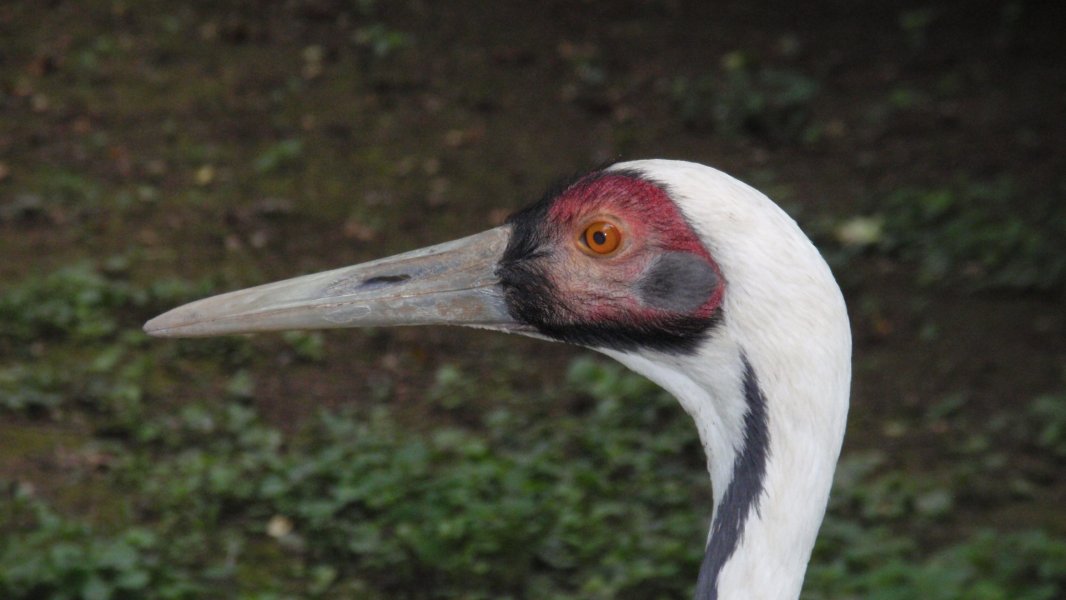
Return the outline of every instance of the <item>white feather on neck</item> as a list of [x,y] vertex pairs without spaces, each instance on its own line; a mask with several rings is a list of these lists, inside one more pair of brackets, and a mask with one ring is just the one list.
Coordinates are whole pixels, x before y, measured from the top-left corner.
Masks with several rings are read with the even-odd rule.
[[616,164],[612,169],[632,169],[665,186],[721,268],[726,287],[721,307],[723,320],[695,355],[605,352],[632,369],[648,377],[674,395],[695,421],[708,460],[716,511],[731,480],[735,457],[743,446],[743,423],[747,408],[743,390],[743,354],[748,358],[768,405],[769,454],[758,509],[749,513],[739,543],[717,577],[718,599],[771,600],[797,598],[826,505],[846,423],[850,383],[851,337],[844,300],[827,264],[793,220],[763,194],[725,174],[702,165],[678,161],[650,160]]

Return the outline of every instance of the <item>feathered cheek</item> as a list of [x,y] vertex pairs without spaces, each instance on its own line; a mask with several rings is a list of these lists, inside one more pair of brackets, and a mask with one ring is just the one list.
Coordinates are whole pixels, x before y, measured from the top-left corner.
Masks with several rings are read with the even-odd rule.
[[720,297],[722,282],[721,276],[715,266],[703,256],[687,252],[665,252],[655,259],[641,275],[636,286],[639,298],[645,306],[674,314],[695,316]]

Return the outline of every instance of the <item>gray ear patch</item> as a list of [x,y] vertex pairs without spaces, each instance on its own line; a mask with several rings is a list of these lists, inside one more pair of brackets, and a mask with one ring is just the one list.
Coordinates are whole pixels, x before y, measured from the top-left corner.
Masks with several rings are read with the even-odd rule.
[[703,305],[714,292],[719,282],[719,277],[712,267],[703,258],[693,254],[678,252],[671,252],[663,255],[647,269],[637,285],[637,291],[644,304],[660,309],[680,313],[689,313]]

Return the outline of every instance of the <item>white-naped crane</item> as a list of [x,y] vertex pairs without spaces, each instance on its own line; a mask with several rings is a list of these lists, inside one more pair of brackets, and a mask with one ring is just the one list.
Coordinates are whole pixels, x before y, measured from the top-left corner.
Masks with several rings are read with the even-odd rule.
[[780,599],[797,598],[825,509],[844,433],[850,386],[851,336],[844,300],[827,264],[793,220],[763,194],[718,170],[691,162],[642,160],[615,164],[559,186],[540,201],[510,217],[505,225],[465,238],[371,262],[219,295],[182,306],[149,321],[144,329],[153,336],[190,337],[275,330],[435,324],[465,325],[571,343],[602,351],[671,392],[697,424],[713,487],[713,516],[695,595],[697,600]]

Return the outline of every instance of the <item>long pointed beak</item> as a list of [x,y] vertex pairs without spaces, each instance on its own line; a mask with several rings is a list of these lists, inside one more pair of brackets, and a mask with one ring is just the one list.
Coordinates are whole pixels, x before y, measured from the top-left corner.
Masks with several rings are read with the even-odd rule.
[[207,298],[176,308],[147,322],[143,329],[150,335],[161,337],[196,337],[265,331],[407,325],[452,324],[525,333],[528,328],[518,323],[509,315],[502,290],[494,271],[511,235],[510,226],[502,226],[465,238],[358,265],[295,278]]

